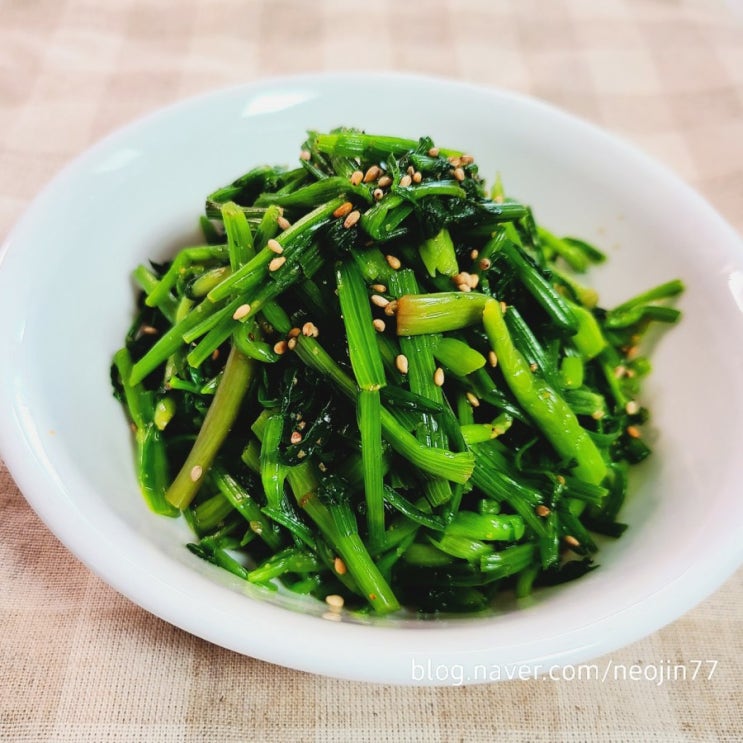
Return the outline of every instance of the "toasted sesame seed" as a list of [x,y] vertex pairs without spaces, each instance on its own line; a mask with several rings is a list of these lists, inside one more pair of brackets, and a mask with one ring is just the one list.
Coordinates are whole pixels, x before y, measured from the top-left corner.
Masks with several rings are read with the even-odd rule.
[[158,330],[154,326],[148,325],[144,325],[140,327],[140,332],[145,335],[154,335],[158,334]]
[[452,280],[455,285],[463,284],[461,283],[469,284],[470,274],[464,271],[452,276]]
[[490,366],[494,368],[497,366],[498,362],[498,358],[495,352],[495,351],[492,350],[488,352],[488,362]]
[[640,354],[640,350],[637,345],[633,345],[627,350],[626,355],[627,359],[631,361],[637,358]]
[[355,186],[360,184],[362,182],[364,175],[362,171],[356,170],[351,174],[350,179],[351,184]]
[[479,255],[479,251],[477,249],[473,249],[470,253],[470,259],[474,261],[475,260],[477,259]]
[[552,511],[546,506],[542,504],[538,504],[535,509],[535,513],[540,517],[547,517]]
[[278,225],[281,230],[285,230],[289,228],[292,224],[282,215],[280,215],[277,220]]
[[199,465],[194,465],[190,471],[190,478],[192,482],[197,482],[202,476],[203,472],[203,468]]
[[491,268],[492,263],[490,259],[485,257],[479,260],[478,264],[479,270],[486,271]]
[[501,300],[499,303],[502,314],[505,314],[507,310],[507,306],[506,302]]
[[267,241],[266,247],[267,246],[269,250],[277,254],[283,254],[283,248],[279,242],[275,239],[272,238]]
[[465,174],[464,170],[460,167],[455,167],[452,173],[452,174],[454,178],[458,181],[462,182],[465,178]]
[[305,161],[309,161],[311,158],[311,154],[309,151],[305,150],[301,150],[299,156],[301,160]]
[[439,152],[440,152],[439,148],[434,146],[429,149],[427,154],[431,157],[435,158],[439,156]]
[[370,288],[374,291],[378,293],[382,294],[387,292],[387,288],[384,284],[378,283],[374,284],[372,284]]
[[343,560],[339,557],[335,557],[334,562],[334,569],[337,574],[343,575],[347,572],[347,568]]
[[375,294],[370,297],[371,302],[376,306],[382,308],[386,307],[391,301],[382,296],[378,294]]
[[613,374],[614,372],[614,377],[618,379],[622,378],[626,374],[627,370],[625,366],[621,365],[619,365],[614,368]]
[[382,319],[376,318],[372,322],[374,329],[378,332],[384,332],[386,328],[386,324]]
[[478,274],[470,274],[470,278],[469,283],[472,288],[477,288],[480,278]]
[[378,186],[382,188],[389,187],[392,183],[392,179],[389,175],[384,175],[378,179]]
[[212,353],[210,358],[214,361],[215,361],[219,358],[220,354],[220,352],[219,348],[216,348]]
[[292,327],[288,333],[289,334],[287,334],[289,338],[294,338],[298,337],[301,333],[301,329],[298,327]]
[[301,433],[297,431],[293,431],[291,434],[290,439],[290,443],[295,445],[301,442],[302,440],[302,435]]
[[580,542],[572,535],[567,535],[563,538],[566,544],[573,548],[580,546]]
[[560,474],[558,474],[555,479],[559,485],[563,486],[566,484],[566,480],[564,476]]
[[371,165],[368,169],[364,175],[363,180],[364,183],[368,183],[372,182],[378,178],[383,172],[378,165]]
[[397,310],[398,306],[398,300],[391,300],[389,304],[385,306],[383,311],[385,315],[390,317],[394,316]]
[[419,171],[415,171],[412,175],[412,181],[417,184],[421,184],[423,176],[421,172]]
[[439,387],[443,386],[445,380],[445,376],[444,371],[441,367],[437,367],[434,373],[433,381],[435,385]]
[[344,600],[342,596],[335,594],[330,594],[325,597],[325,602],[331,607],[335,609],[341,609],[344,605]]
[[234,320],[239,320],[245,317],[250,314],[251,308],[250,304],[243,304],[237,307],[232,316]]
[[287,349],[290,350],[294,350],[297,344],[297,341],[296,337],[291,337],[287,342]]
[[401,263],[400,259],[393,255],[389,254],[385,256],[385,259],[388,264],[393,270],[397,270],[401,268]]
[[311,322],[306,322],[302,327],[302,335],[309,337],[315,337],[315,338],[319,336],[319,331],[317,327]]
[[480,403],[479,399],[470,391],[466,392],[466,397],[468,401],[472,407],[479,407]]
[[407,175],[402,176],[399,182],[399,186],[402,187],[409,187],[412,182],[412,178],[409,174],[405,174]]
[[373,192],[373,198],[377,201],[381,200],[384,196],[384,192],[382,188],[376,188]]
[[473,163],[474,161],[474,157],[468,154],[466,154],[461,156],[460,161],[461,165],[468,165]]
[[274,345],[273,349],[275,353],[279,355],[283,355],[287,350],[288,346],[286,340],[280,340]]
[[348,229],[354,226],[359,220],[361,216],[360,211],[354,210],[349,213],[346,217],[343,223],[344,228]]
[[283,266],[287,259],[283,256],[278,256],[270,261],[268,265],[269,271],[273,272],[277,270]]
[[600,409],[594,410],[591,414],[592,419],[597,420],[601,420],[605,415],[605,411]]
[[337,207],[333,213],[333,217],[339,218],[347,216],[353,209],[353,205],[350,201],[346,201],[338,207]]
[[459,167],[461,164],[461,158],[457,156],[452,155],[447,158],[448,161],[451,165],[455,167]]
[[641,434],[640,429],[636,426],[633,425],[626,428],[626,433],[632,438],[640,438]]
[[456,285],[458,290],[467,293],[465,292],[470,292],[472,288],[469,283],[463,282]]
[[396,367],[401,374],[407,374],[409,370],[409,363],[407,358],[404,354],[400,354],[396,356],[395,363]]
[[625,406],[625,410],[628,415],[636,415],[640,410],[640,404],[636,401],[632,400],[627,402]]

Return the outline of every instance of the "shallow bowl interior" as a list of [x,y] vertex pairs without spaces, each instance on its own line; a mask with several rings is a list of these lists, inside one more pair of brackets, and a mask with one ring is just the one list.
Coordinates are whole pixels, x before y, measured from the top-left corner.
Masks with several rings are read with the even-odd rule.
[[[411,77],[353,75],[291,78],[223,91],[168,108],[109,137],[68,167],[37,198],[4,244],[0,266],[0,405],[3,410],[0,438],[3,456],[29,502],[56,535],[101,578],[154,614],[224,647],[287,666],[347,678],[400,683],[439,683],[488,680],[517,665],[538,672],[555,665],[580,662],[642,637],[682,614],[714,589],[740,564],[743,552],[736,532],[743,510],[737,491],[743,423],[743,251],[740,239],[702,199],[647,157],[592,127],[530,98],[448,82]],[[545,226],[599,243],[610,260],[589,277],[607,306],[666,279],[681,277],[689,287],[682,300],[683,322],[654,343],[654,370],[642,400],[652,408],[655,454],[634,473],[632,494],[621,518],[632,526],[622,539],[602,545],[599,569],[569,585],[538,592],[526,602],[498,604],[486,617],[424,621],[409,617],[322,619],[322,607],[294,597],[269,596],[198,560],[183,548],[188,536],[184,523],[155,516],[145,508],[134,478],[130,434],[109,384],[109,361],[128,328],[135,300],[129,273],[141,261],[164,258],[193,237],[205,195],[259,163],[292,163],[307,129],[328,129],[340,125],[405,136],[431,135],[439,144],[471,151],[489,181],[499,170],[509,193],[530,203]]]

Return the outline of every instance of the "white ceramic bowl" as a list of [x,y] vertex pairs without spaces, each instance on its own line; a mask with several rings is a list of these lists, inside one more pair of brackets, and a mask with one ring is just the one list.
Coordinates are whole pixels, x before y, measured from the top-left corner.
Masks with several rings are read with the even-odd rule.
[[[461,683],[542,672],[554,666],[581,662],[640,638],[684,613],[718,586],[741,562],[743,403],[743,247],[740,239],[698,195],[644,155],[589,125],[532,99],[461,84],[413,77],[353,75],[290,78],[222,91],[165,109],[110,136],[66,168],[36,199],[2,247],[0,271],[0,442],[3,457],[32,507],[67,547],[104,580],[150,612],[223,647],[287,666],[344,678],[397,683]],[[639,468],[622,518],[632,526],[622,539],[602,546],[599,569],[572,583],[538,593],[522,606],[504,605],[487,618],[429,621],[390,618],[329,622],[303,600],[266,596],[190,554],[183,546],[188,537],[185,525],[149,513],[135,484],[130,433],[109,385],[109,363],[130,322],[135,295],[129,274],[138,262],[167,256],[193,234],[206,194],[259,163],[293,163],[306,129],[341,125],[413,137],[428,133],[439,143],[475,153],[486,177],[500,170],[508,191],[532,204],[541,223],[598,242],[609,254],[609,263],[591,275],[607,306],[666,279],[681,277],[687,283],[682,324],[662,336],[654,351],[654,371],[645,392],[657,434],[654,457]]]

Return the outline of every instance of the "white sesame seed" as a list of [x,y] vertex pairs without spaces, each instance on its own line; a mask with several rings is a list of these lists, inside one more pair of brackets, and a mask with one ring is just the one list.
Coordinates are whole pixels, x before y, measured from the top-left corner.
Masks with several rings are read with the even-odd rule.
[[440,152],[439,148],[434,146],[429,149],[427,154],[431,157],[434,158],[439,156],[439,152]]
[[279,242],[275,239],[272,238],[267,241],[267,246],[269,250],[277,254],[283,253],[283,248]]
[[405,175],[400,178],[399,186],[402,187],[408,187],[411,185],[412,181],[412,177],[408,174]]
[[371,165],[368,169],[364,175],[363,180],[364,183],[368,183],[372,182],[378,178],[382,173],[381,168],[377,165]]
[[474,161],[474,157],[470,155],[466,154],[461,156],[460,161],[461,164],[464,165],[472,164]]
[[361,216],[360,212],[358,210],[354,210],[349,213],[346,217],[343,223],[344,228],[348,229],[355,225],[359,220]]
[[391,301],[382,296],[378,294],[375,294],[370,297],[371,302],[376,306],[382,308],[386,307]]
[[477,249],[473,249],[470,253],[470,259],[474,261],[475,260],[477,259],[479,255],[479,251]]
[[297,344],[297,341],[296,337],[291,337],[287,342],[287,349],[290,350],[294,350]]
[[382,294],[387,292],[387,288],[384,284],[376,283],[377,284],[372,284],[370,288],[374,291]]
[[628,402],[625,407],[625,410],[628,415],[636,415],[640,409],[640,404],[636,401],[632,400]]
[[270,261],[268,265],[269,271],[273,272],[277,270],[283,266],[287,259],[282,255],[275,258]]
[[360,184],[362,182],[364,175],[362,171],[358,170],[351,173],[350,180],[351,184],[355,186]]
[[471,392],[469,390],[466,394],[466,398],[472,407],[479,407],[480,403],[479,399]]
[[237,307],[232,316],[234,320],[239,320],[245,317],[250,314],[251,308],[250,304],[243,304]]
[[465,178],[465,174],[464,170],[460,167],[456,167],[453,171],[452,175],[456,180],[462,182]]
[[389,175],[384,175],[378,179],[378,186],[382,188],[386,188],[392,184],[392,179]]
[[486,257],[479,260],[478,264],[479,270],[486,271],[491,268],[492,263],[491,260]]
[[321,616],[324,619],[335,622],[342,622],[342,615],[336,610],[325,611]]
[[407,357],[403,354],[399,354],[395,360],[395,365],[399,372],[403,374],[407,374],[409,370],[409,363]]
[[398,300],[391,300],[389,304],[385,306],[383,311],[385,315],[390,317],[394,316],[397,311],[398,305]]
[[192,482],[197,482],[202,476],[203,472],[203,468],[199,465],[194,465],[190,471],[190,478]]
[[488,354],[488,361],[491,367],[495,368],[496,367],[498,363],[498,359],[496,354],[495,351],[491,350]]
[[337,207],[333,213],[333,217],[339,218],[347,216],[353,209],[353,205],[350,201],[346,201],[338,207]]
[[384,332],[386,328],[385,322],[381,319],[378,318],[373,320],[373,325],[374,329],[378,332]]
[[311,322],[305,322],[302,328],[302,334],[307,337],[315,337],[315,338],[319,336],[319,331],[315,324]]
[[445,376],[444,371],[441,367],[435,369],[433,380],[435,385],[439,387],[443,386],[445,380]]
[[325,602],[331,607],[337,609],[341,609],[344,605],[344,600],[342,596],[335,594],[330,594],[325,597]]
[[278,217],[277,223],[280,229],[284,230],[288,229],[291,225],[291,223],[282,215]]
[[397,270],[401,268],[401,263],[400,259],[393,255],[385,255],[385,259],[388,264],[393,270]]
[[376,188],[373,192],[373,198],[377,201],[381,200],[384,196],[384,191],[380,188]]

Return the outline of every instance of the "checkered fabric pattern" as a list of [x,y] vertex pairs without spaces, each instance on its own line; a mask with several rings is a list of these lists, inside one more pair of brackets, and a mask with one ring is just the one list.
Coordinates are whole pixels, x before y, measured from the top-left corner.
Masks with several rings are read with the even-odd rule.
[[[743,231],[743,7],[741,0],[394,0],[179,0],[0,0],[0,237],[4,237],[23,208],[57,170],[99,138],[140,115],[187,96],[272,75],[320,70],[393,70],[438,75],[533,94],[618,133],[664,163],[703,194],[738,231]],[[743,574],[739,573],[703,604],[665,629],[596,663],[598,668],[686,664],[688,678],[663,682],[625,678],[519,681],[485,686],[435,689],[375,686],[331,680],[272,666],[210,645],[154,618],[103,584],[65,550],[31,512],[4,467],[0,466],[0,739],[26,741],[240,741],[252,740],[347,741],[397,740],[406,741],[731,741],[743,740]],[[692,680],[695,660],[704,662]]]

